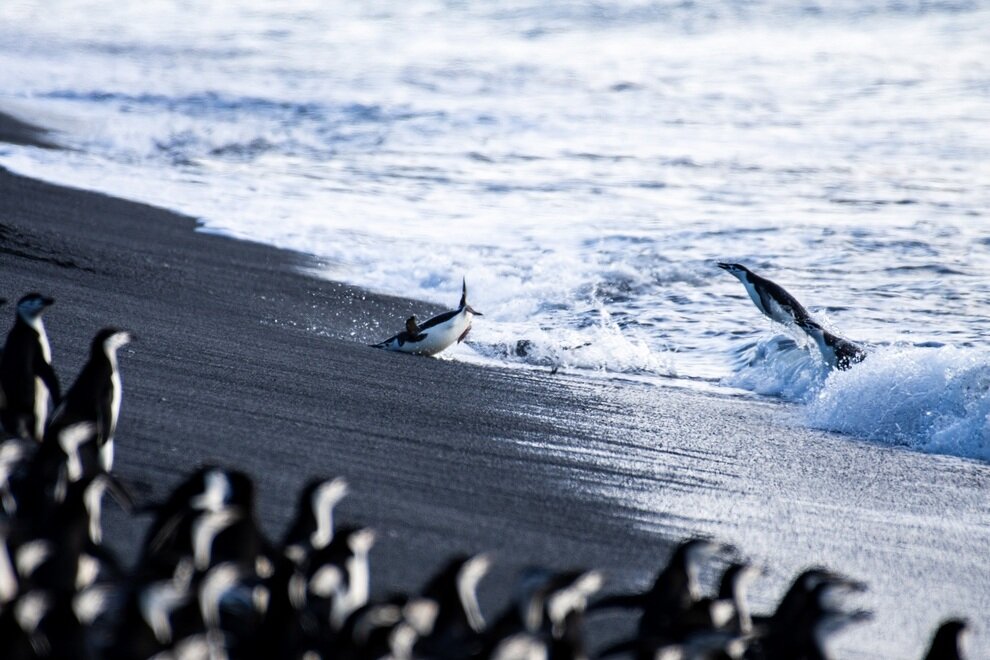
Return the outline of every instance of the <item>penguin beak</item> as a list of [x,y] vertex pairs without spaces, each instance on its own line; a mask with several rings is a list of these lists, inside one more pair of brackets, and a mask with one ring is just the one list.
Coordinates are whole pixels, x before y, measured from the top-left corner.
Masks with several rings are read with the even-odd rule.
[[721,262],[717,262],[717,266],[725,270],[732,270],[732,264]]
[[49,297],[42,297],[41,301],[44,307],[47,307],[52,305],[56,302],[53,298]]

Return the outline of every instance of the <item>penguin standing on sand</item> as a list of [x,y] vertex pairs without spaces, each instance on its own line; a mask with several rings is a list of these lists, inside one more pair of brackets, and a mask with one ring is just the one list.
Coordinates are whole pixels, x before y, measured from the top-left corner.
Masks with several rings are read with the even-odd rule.
[[122,392],[117,363],[117,351],[133,339],[129,332],[110,327],[100,330],[92,340],[90,357],[64,399],[54,412],[51,423],[45,435],[45,442],[58,441],[63,428],[82,422],[89,422],[95,425],[95,438],[102,470],[109,472],[112,466],[114,451],[113,438],[119,415]]
[[414,315],[407,320],[405,330],[373,346],[387,350],[424,355],[435,355],[455,343],[461,342],[467,335],[471,328],[472,317],[483,315],[467,304],[466,278],[462,285],[462,295],[458,308],[434,317],[419,325]]
[[846,370],[866,357],[866,350],[856,343],[828,331],[815,321],[800,302],[779,285],[754,273],[741,264],[720,262],[716,264],[739,279],[757,308],[770,319],[785,326],[797,326],[814,340],[825,362],[833,369]]
[[42,313],[54,303],[53,299],[37,293],[30,293],[21,298],[18,303],[14,325],[7,337],[0,363],[0,387],[4,393],[3,409],[0,413],[0,421],[7,432],[17,437],[41,441],[48,417],[48,408],[50,399],[57,405],[60,399],[59,383],[51,364],[51,350],[42,319]]

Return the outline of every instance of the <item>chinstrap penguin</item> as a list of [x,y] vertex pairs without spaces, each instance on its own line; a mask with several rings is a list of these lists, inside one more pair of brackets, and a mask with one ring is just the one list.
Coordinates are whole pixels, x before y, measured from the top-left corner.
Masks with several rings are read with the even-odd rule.
[[462,294],[458,308],[436,316],[419,325],[415,316],[407,318],[405,330],[373,346],[387,350],[424,355],[435,355],[453,344],[463,341],[470,330],[473,316],[483,316],[467,303],[466,278],[462,284]]
[[89,359],[63,400],[53,414],[51,423],[45,434],[45,442],[55,441],[66,427],[82,422],[92,422],[95,426],[95,439],[103,471],[109,472],[112,467],[114,450],[113,439],[119,416],[122,392],[117,360],[118,350],[133,340],[132,334],[127,331],[109,327],[99,331],[92,341]]
[[828,331],[815,320],[797,299],[779,285],[754,273],[742,264],[718,262],[717,265],[739,279],[757,308],[771,320],[789,327],[796,326],[813,339],[827,365],[833,369],[845,370],[866,358],[866,350],[856,343]]
[[37,293],[29,293],[18,301],[14,325],[7,337],[0,363],[0,388],[3,392],[3,408],[0,412],[0,419],[5,430],[16,437],[41,441],[48,417],[49,400],[58,405],[61,396],[59,382],[51,364],[51,350],[42,318],[43,312],[54,303],[53,299]]

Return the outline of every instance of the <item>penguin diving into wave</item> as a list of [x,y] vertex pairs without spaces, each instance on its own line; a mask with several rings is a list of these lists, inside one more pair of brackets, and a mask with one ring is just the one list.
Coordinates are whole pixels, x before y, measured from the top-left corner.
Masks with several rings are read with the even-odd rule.
[[823,358],[831,369],[845,370],[866,358],[866,350],[856,343],[828,331],[817,322],[796,298],[779,285],[754,273],[742,264],[718,262],[717,265],[739,279],[757,308],[770,319],[785,326],[797,326],[814,340]]
[[436,316],[419,325],[415,316],[407,318],[405,330],[373,346],[387,350],[424,355],[435,355],[455,343],[461,342],[467,335],[470,330],[473,316],[483,316],[467,303],[466,278],[462,285],[462,294],[458,308]]

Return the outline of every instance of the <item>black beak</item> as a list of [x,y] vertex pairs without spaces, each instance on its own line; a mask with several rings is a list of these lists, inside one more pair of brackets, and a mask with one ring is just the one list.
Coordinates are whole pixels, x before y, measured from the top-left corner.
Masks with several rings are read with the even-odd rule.
[[43,297],[42,300],[42,304],[46,307],[53,305],[55,302],[54,298],[48,297]]
[[732,266],[732,264],[721,262],[717,262],[718,267],[726,270],[730,270]]

